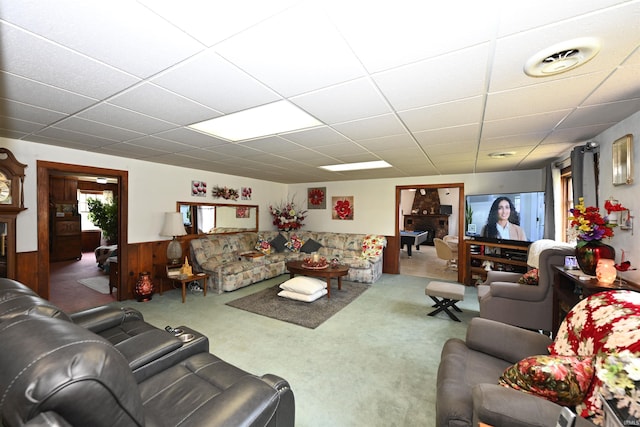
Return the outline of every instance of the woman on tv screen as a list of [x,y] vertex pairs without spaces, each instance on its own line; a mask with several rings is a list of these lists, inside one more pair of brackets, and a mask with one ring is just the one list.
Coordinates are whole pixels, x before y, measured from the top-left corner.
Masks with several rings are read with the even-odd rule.
[[519,225],[520,221],[519,215],[512,202],[508,197],[501,196],[495,199],[490,209],[487,222],[482,231],[482,236],[492,238],[514,240],[527,240],[525,232]]

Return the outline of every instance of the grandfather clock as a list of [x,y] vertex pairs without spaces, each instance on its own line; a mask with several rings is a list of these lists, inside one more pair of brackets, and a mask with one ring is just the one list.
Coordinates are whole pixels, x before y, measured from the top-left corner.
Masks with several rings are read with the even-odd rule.
[[3,277],[15,279],[17,266],[16,259],[16,218],[19,213],[25,210],[23,189],[24,179],[24,170],[27,165],[18,162],[11,152],[5,148],[0,148],[0,277]]

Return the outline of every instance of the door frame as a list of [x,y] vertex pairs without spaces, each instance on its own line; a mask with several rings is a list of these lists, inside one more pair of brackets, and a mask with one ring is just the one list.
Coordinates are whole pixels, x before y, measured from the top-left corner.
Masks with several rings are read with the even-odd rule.
[[[426,189],[433,189],[456,188],[459,190],[458,205],[458,228],[459,248],[462,247],[464,236],[464,208],[465,204],[464,183],[444,183],[440,184],[427,184],[405,185],[396,186],[395,220],[395,236],[398,242],[400,242],[400,232],[399,215],[402,190],[417,189],[415,190]],[[400,256],[400,251],[397,251],[396,255],[397,259],[396,264],[398,267],[398,272],[399,274]],[[462,283],[462,269],[458,267],[458,282]]]
[[62,163],[43,161],[37,160],[37,227],[38,245],[37,264],[40,268],[38,270],[38,292],[43,298],[50,299],[50,255],[49,251],[50,245],[49,175],[61,172],[68,175],[92,175],[116,178],[118,182],[118,261],[117,265],[118,271],[117,295],[116,300],[121,301],[129,298],[127,289],[121,285],[125,283],[124,276],[121,272],[128,270],[128,171]]

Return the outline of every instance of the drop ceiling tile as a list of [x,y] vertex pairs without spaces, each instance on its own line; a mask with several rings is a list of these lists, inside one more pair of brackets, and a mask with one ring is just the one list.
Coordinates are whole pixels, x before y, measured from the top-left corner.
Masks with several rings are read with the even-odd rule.
[[61,113],[71,114],[83,109],[95,103],[96,99],[90,98],[25,78],[5,72],[0,72],[0,81],[2,81],[0,88],[1,97],[22,103]]
[[16,119],[21,119],[35,123],[46,125],[57,121],[66,116],[62,113],[15,101],[0,98],[0,116],[10,117]]
[[277,136],[271,136],[269,137],[261,138],[242,142],[238,144],[246,147],[278,154],[285,154],[290,151],[299,149],[300,146]]
[[90,135],[67,130],[53,127],[48,127],[39,132],[35,135],[58,140],[66,140],[77,143],[85,147],[85,149],[89,149],[111,145],[118,141],[99,137],[94,135]]
[[[485,86],[487,63],[489,55],[489,43],[429,59],[410,65],[375,74],[373,78],[394,108],[398,110],[405,110],[477,96],[482,94]],[[473,67],[465,66],[460,64],[473,64]],[[448,85],[447,82],[456,82]]]
[[606,130],[612,126],[609,124],[601,124],[597,125],[594,125],[562,129],[558,129],[544,140],[542,144],[567,143],[565,142],[576,143],[582,142],[583,143]]
[[107,124],[113,126],[131,130],[143,133],[152,134],[176,128],[175,124],[164,121],[158,119],[107,103],[102,103],[78,114],[78,116],[90,120]]
[[[3,70],[13,74],[86,96],[96,98],[108,96],[133,84],[139,79],[41,38],[33,35],[4,22],[0,21],[0,40],[2,40],[2,62],[0,66]],[[25,56],[24,52],[30,53]]]
[[59,122],[54,125],[57,128],[89,135],[92,135],[111,140],[121,142],[131,139],[143,136],[143,134],[141,133],[96,122],[77,117],[72,117]]
[[[500,14],[499,37],[528,30],[562,21],[577,16],[605,9],[625,2],[628,0],[578,0],[559,2],[552,0],[542,0],[534,2],[503,2],[500,7]],[[553,10],[553,14],[548,12]]]
[[490,91],[495,92],[538,83],[539,78],[528,77],[522,70],[528,59],[542,50],[561,42],[588,36],[599,40],[601,47],[600,51],[593,59],[579,67],[567,72],[543,78],[547,81],[571,78],[584,74],[599,72],[610,72],[637,48],[637,35],[638,15],[640,11],[640,2],[628,2],[625,6],[607,9],[599,13],[583,15],[570,20],[517,33],[497,40],[491,78]]
[[567,111],[552,111],[552,112],[536,114],[528,116],[514,117],[506,119],[488,121],[484,123],[482,135],[483,139],[495,138],[526,133],[550,131],[554,129],[561,120],[567,115]]
[[111,145],[97,148],[93,150],[105,154],[107,154],[137,159],[144,159],[166,154],[166,152],[146,147],[143,147],[127,143],[117,143]]
[[337,159],[311,150],[304,149],[300,149],[287,153],[287,157],[295,161],[301,162],[310,165],[317,166],[330,164],[337,163]]
[[[367,2],[365,7],[359,2],[337,2],[329,5],[329,14],[364,65],[371,72],[377,72],[471,46],[491,39],[494,35],[495,3],[491,1],[479,2],[471,2],[462,0],[442,2],[419,2],[407,0],[394,2],[392,7],[386,3]],[[366,6],[366,14],[362,14]]]
[[346,143],[335,144],[333,145],[323,146],[322,151],[325,155],[338,158],[342,156],[362,155],[368,152],[363,148],[351,142]]
[[386,115],[378,116],[334,125],[333,128],[347,137],[356,141],[379,137],[406,134],[406,130],[402,124],[395,115],[388,114]]
[[281,99],[279,95],[226,60],[222,58],[213,50],[208,50],[152,79],[153,83],[193,100],[224,114],[228,114],[249,108],[254,106],[266,104]]
[[[100,3],[65,1],[73,7],[63,7],[57,2],[41,2],[34,0],[25,0],[18,3],[10,2],[2,7],[3,18],[48,39],[109,65],[140,77],[145,78],[162,70],[173,64],[190,56],[201,50],[203,46],[185,33],[137,2],[123,1],[116,1]],[[73,31],[69,30],[72,21]],[[84,34],[83,38],[76,35]]]
[[399,112],[399,116],[407,126],[411,132],[416,132],[433,129],[445,128],[470,124],[479,123],[484,105],[484,96],[478,96],[462,100],[441,104],[408,110]]
[[24,137],[29,133],[26,132],[20,132],[19,130],[15,129],[8,129],[2,128],[0,125],[0,137],[15,139],[20,139]]
[[561,124],[561,128],[587,126],[597,124],[614,124],[619,121],[618,117],[626,117],[630,116],[636,112],[640,111],[640,98],[629,100],[585,107],[581,107],[568,116],[566,120]]
[[184,152],[193,150],[194,149],[190,146],[171,141],[166,140],[152,136],[144,136],[146,137],[138,138],[127,141],[129,144],[161,151],[175,153]]
[[205,120],[218,117],[222,114],[214,110],[152,84],[148,83],[144,83],[109,100],[109,103],[115,105],[143,114],[173,123],[184,125],[188,125]]
[[35,132],[40,130],[45,126],[42,124],[36,123],[29,121],[17,119],[12,117],[0,116],[0,128],[7,129],[12,129],[18,132],[27,134]]
[[413,133],[420,145],[426,149],[433,144],[441,144],[460,141],[477,141],[480,137],[480,124],[470,124],[472,125],[467,125],[448,128],[417,132]]
[[335,130],[329,127],[319,127],[317,128],[309,129],[297,132],[293,132],[281,135],[281,137],[296,143],[297,144],[309,148],[315,148],[323,146],[351,141],[349,139]]
[[328,124],[334,124],[349,121],[390,113],[391,109],[375,87],[371,83],[369,79],[361,78],[291,98],[291,101],[318,119]]
[[290,9],[255,26],[219,44],[215,48],[218,53],[254,77],[284,96],[292,96],[359,77],[364,74],[364,70],[338,32],[311,4],[307,3]]
[[566,79],[545,81],[538,84],[501,92],[490,93],[487,100],[485,119],[490,121],[504,118],[531,115],[551,111],[568,110],[584,101],[589,95],[602,81],[604,77],[604,73],[594,73]]
[[414,149],[417,145],[416,141],[408,134],[403,134],[399,135],[394,135],[386,137],[376,138],[364,140],[359,140],[357,144],[372,152],[383,151],[391,149],[395,150]]
[[618,101],[626,99],[640,98],[640,65],[635,66],[630,66],[618,67],[613,74],[608,77],[586,100],[582,105],[587,105],[601,104]]
[[156,137],[181,143],[196,147],[212,147],[229,144],[229,142],[214,137],[191,129],[186,127],[180,127],[155,134]]
[[454,142],[450,142],[445,144],[434,144],[424,147],[426,153],[432,158],[444,156],[457,156],[463,154],[470,154],[475,157],[478,147],[477,141],[458,141]]

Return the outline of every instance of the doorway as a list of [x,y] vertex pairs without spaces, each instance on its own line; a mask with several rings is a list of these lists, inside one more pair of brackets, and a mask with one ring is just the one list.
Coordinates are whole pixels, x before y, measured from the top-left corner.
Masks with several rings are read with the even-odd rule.
[[50,176],[63,174],[70,176],[78,175],[87,176],[92,175],[117,179],[118,203],[118,249],[117,280],[115,294],[115,299],[121,301],[130,297],[128,290],[122,284],[127,282],[120,272],[128,270],[127,260],[128,256],[127,246],[128,238],[127,234],[128,224],[128,172],[126,171],[43,161],[37,161],[37,185],[38,189],[37,204],[38,218],[37,222],[38,232],[38,249],[37,260],[39,267],[38,272],[39,294],[49,300],[51,296],[50,245],[51,240],[49,199],[50,189]]
[[[404,229],[405,221],[410,223],[411,215],[415,214],[417,218],[435,220],[435,224],[428,224],[424,226],[432,229],[432,233],[436,233],[437,228],[444,225],[447,230],[446,234],[456,235],[461,243],[464,237],[464,183],[445,183],[443,184],[425,184],[396,186],[396,220],[395,235],[400,249],[397,253],[397,260],[398,272],[402,274],[417,275],[429,277],[430,272],[425,271],[424,266],[418,264],[422,262],[432,262],[436,260],[434,247],[430,245],[424,247],[428,253],[423,254],[417,250],[412,251],[412,256],[417,258],[413,260],[408,261],[408,249],[405,254],[402,248],[400,231]],[[445,208],[440,212],[434,212],[428,207],[425,212],[413,212],[413,199],[408,207],[403,206],[403,195],[408,192],[413,192],[425,196],[430,192],[438,192],[438,205],[442,199],[443,205],[451,207],[451,213],[447,214],[449,208]],[[462,272],[458,269],[457,273],[443,272],[439,278],[445,280],[454,280],[461,281]],[[446,232],[442,230],[437,230],[438,236]],[[405,268],[409,273],[403,273],[403,264]],[[422,261],[415,261],[419,256]],[[430,236],[431,240],[436,236]],[[445,215],[444,219],[440,213]]]

